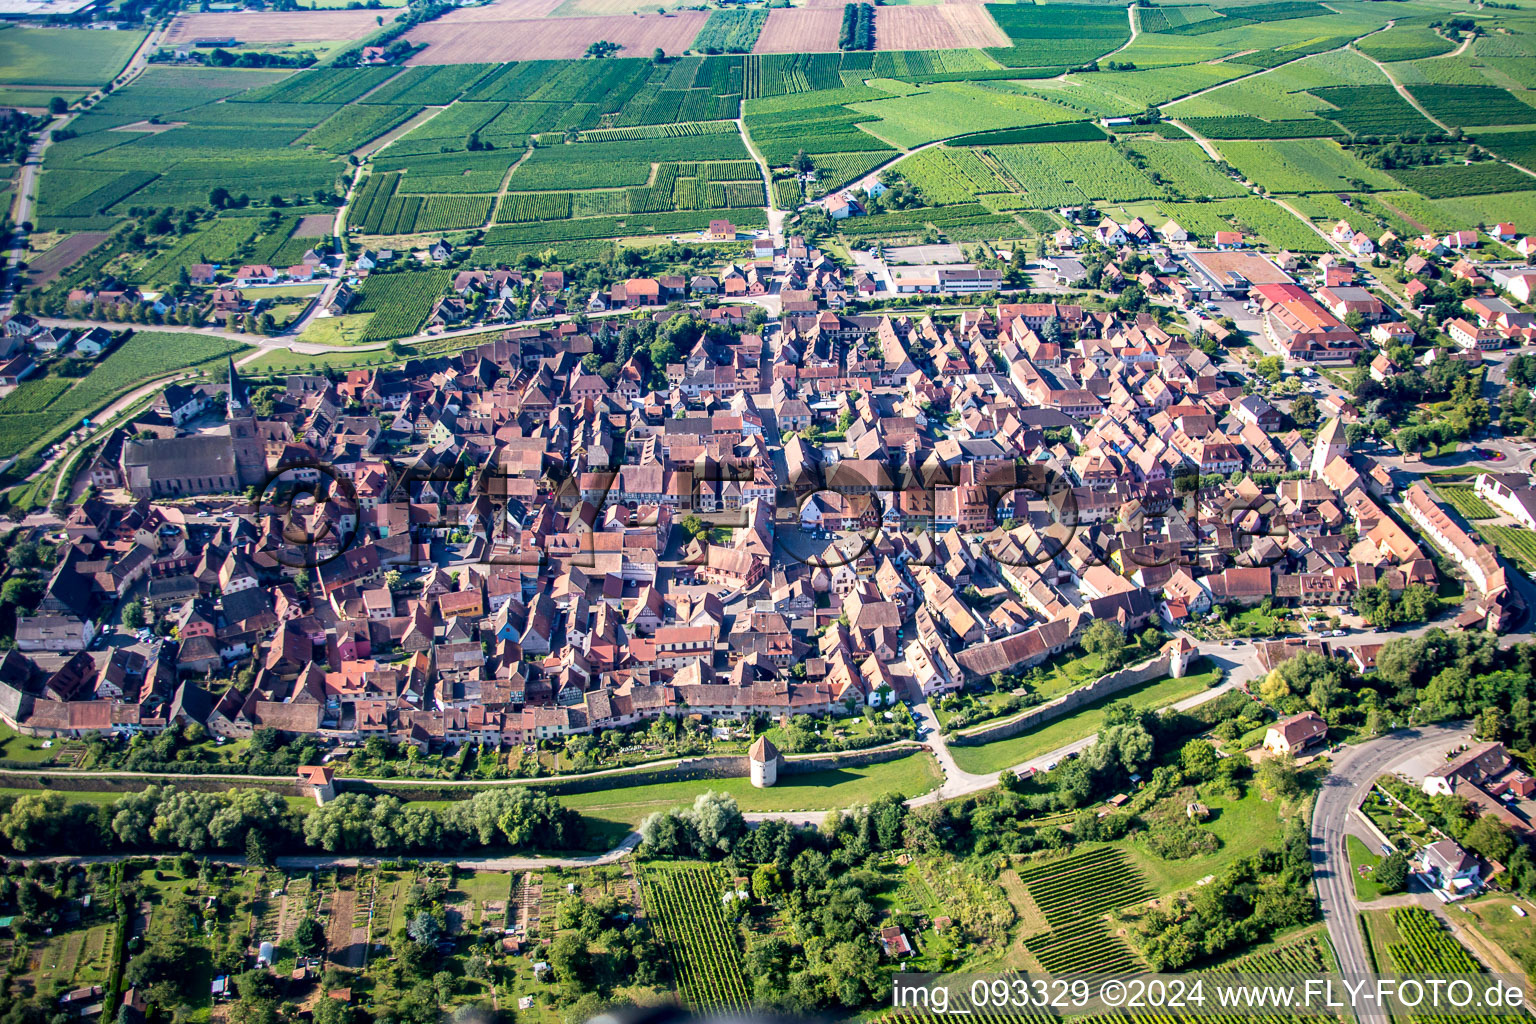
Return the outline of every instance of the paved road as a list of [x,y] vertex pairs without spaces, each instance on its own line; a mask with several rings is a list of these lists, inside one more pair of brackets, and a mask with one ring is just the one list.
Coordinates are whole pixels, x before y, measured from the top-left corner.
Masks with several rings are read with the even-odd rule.
[[[1318,795],[1312,818],[1312,858],[1321,913],[1344,974],[1370,973],[1371,963],[1359,925],[1346,847],[1352,811],[1368,782],[1415,756],[1452,747],[1471,735],[1466,724],[1440,725],[1399,731],[1339,752]],[[1359,1024],[1388,1024],[1386,1015],[1375,1009],[1359,1012]]]

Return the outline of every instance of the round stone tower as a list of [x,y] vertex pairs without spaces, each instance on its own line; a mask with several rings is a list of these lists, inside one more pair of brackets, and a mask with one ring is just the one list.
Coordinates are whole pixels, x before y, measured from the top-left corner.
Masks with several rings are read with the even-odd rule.
[[748,754],[750,779],[751,785],[757,788],[772,787],[776,782],[780,756],[779,751],[765,736],[760,736],[751,747]]

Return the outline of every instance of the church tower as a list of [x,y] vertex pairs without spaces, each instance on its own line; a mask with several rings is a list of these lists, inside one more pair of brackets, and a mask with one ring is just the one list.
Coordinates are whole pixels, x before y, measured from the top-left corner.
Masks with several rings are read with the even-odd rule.
[[241,486],[260,485],[266,480],[267,470],[264,442],[261,436],[247,386],[240,377],[232,356],[228,360],[227,418],[238,479]]
[[1349,456],[1349,449],[1342,420],[1338,417],[1334,417],[1319,432],[1315,440],[1310,472],[1311,478],[1316,479],[1321,477],[1326,466],[1336,458]]

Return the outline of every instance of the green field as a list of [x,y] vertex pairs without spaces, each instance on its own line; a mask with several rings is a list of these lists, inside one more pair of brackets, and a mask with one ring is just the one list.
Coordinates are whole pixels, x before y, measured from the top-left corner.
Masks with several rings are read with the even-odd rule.
[[772,788],[756,789],[743,777],[613,788],[589,793],[560,795],[561,804],[579,811],[599,824],[634,826],[648,814],[691,804],[697,794],[710,790],[734,795],[743,811],[822,811],[853,806],[884,793],[899,792],[910,798],[932,791],[942,780],[936,763],[930,754],[920,753],[873,765],[794,775],[781,774]]
[[1019,736],[974,746],[964,746],[952,743],[950,749],[958,766],[965,771],[980,774],[1001,771],[1095,734],[1103,721],[1105,707],[1112,702],[1123,700],[1140,709],[1158,708],[1197,694],[1213,685],[1220,678],[1217,669],[1177,678],[1163,677],[1107,697]]
[[1371,879],[1371,873],[1381,862],[1382,858],[1357,837],[1350,835],[1346,837],[1348,853],[1348,862],[1357,900],[1368,903],[1382,896],[1381,888]]
[[1451,52],[1456,46],[1427,25],[1400,22],[1392,28],[1364,39],[1356,47],[1368,55],[1383,62],[1407,61],[1436,56]]
[[146,36],[143,31],[115,31],[6,27],[0,30],[0,85],[95,87],[111,81],[123,68]]

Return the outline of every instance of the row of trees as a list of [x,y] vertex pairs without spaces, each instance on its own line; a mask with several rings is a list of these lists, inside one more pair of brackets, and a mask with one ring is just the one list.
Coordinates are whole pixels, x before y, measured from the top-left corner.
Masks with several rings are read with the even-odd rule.
[[490,789],[440,808],[421,803],[405,803],[393,796],[345,793],[301,818],[278,793],[261,789],[236,789],[215,793],[166,786],[152,786],[103,805],[70,803],[57,792],[27,794],[7,800],[0,816],[0,835],[11,850],[21,853],[60,851],[79,853],[172,849],[197,853],[219,851],[244,852],[254,863],[265,864],[279,851],[370,852],[429,852],[483,848],[578,848],[585,838],[583,819],[544,791],[521,786]]

